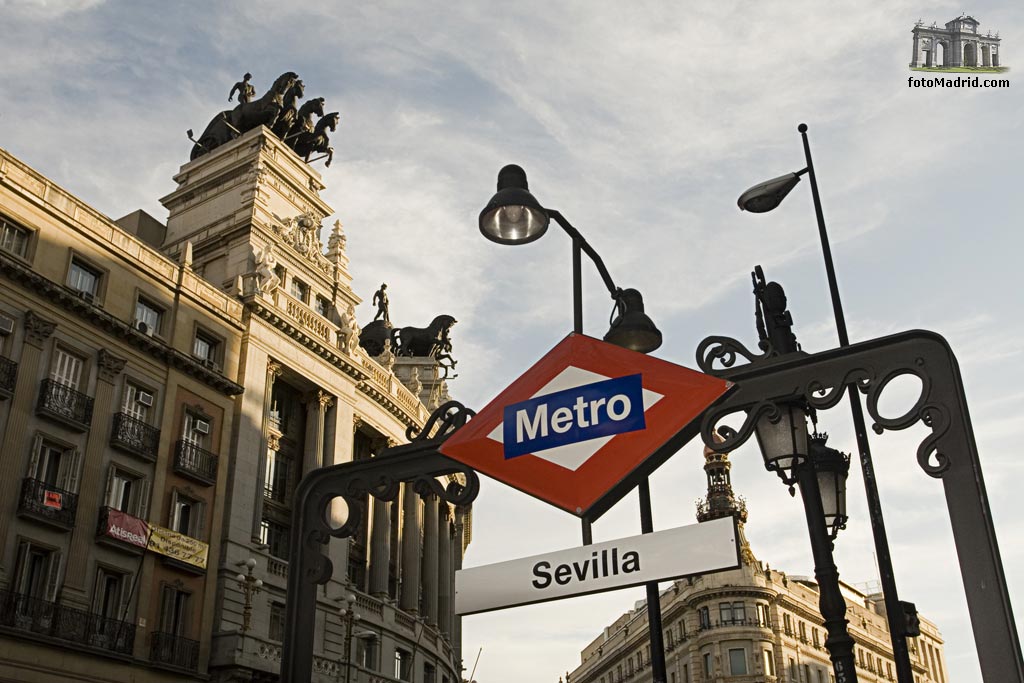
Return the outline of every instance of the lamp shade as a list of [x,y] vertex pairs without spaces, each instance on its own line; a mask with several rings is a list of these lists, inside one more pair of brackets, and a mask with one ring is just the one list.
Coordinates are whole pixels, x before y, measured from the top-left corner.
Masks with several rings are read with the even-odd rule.
[[635,289],[619,290],[616,299],[615,314],[608,332],[604,337],[604,341],[641,353],[650,353],[662,345],[662,335],[645,312],[641,293]]
[[807,417],[804,407],[797,403],[776,405],[777,411],[768,411],[759,417],[755,426],[756,437],[767,470],[777,472],[786,484],[791,485],[795,482],[794,469],[798,467],[807,459],[808,451]]
[[840,529],[844,529],[848,520],[846,508],[846,482],[849,472],[850,456],[825,445],[828,435],[816,435],[811,437],[810,455],[820,490],[825,522],[826,526],[831,530],[831,535],[834,539]]
[[479,221],[479,229],[486,238],[497,243],[514,245],[528,243],[540,238],[546,232],[549,222],[548,214],[530,192],[525,171],[517,165],[507,165],[498,173],[497,191],[480,214]]
[[756,185],[749,189],[740,196],[737,203],[740,209],[755,213],[761,213],[769,211],[777,207],[788,193],[793,189],[800,180],[799,173],[790,173]]

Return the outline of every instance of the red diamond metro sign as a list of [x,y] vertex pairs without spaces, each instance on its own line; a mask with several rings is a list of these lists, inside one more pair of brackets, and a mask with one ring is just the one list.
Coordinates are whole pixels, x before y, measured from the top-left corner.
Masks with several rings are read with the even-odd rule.
[[579,334],[570,334],[447,440],[439,451],[489,476],[573,514],[595,520],[639,482],[698,433],[700,415],[731,388],[730,382]]

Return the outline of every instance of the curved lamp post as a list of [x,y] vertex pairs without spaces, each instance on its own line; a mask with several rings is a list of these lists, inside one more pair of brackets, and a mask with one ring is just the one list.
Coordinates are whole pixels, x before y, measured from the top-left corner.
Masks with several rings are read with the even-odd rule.
[[[504,166],[498,174],[497,191],[480,213],[478,227],[488,240],[505,245],[526,244],[542,238],[553,219],[571,239],[573,248],[573,278],[574,332],[582,335],[582,282],[581,267],[582,253],[586,253],[593,262],[615,304],[609,330],[603,337],[604,341],[641,353],[650,353],[662,345],[662,334],[645,312],[641,293],[637,290],[616,287],[601,257],[576,229],[558,211],[545,207],[530,193],[526,173],[519,165]],[[652,668],[654,683],[665,683],[666,677],[658,585],[654,582],[646,584]],[[638,486],[642,533],[653,533],[649,481],[645,478]],[[584,518],[582,522],[583,545],[592,543],[591,520]]]
[[[914,683],[906,637],[918,634],[910,625],[916,623],[916,611],[913,605],[899,600],[876,481],[862,406],[854,388],[851,384],[848,393],[860,459],[877,560],[883,591],[887,618],[894,654],[898,683]],[[739,209],[754,213],[764,213],[775,209],[799,182],[802,175],[808,174],[840,347],[846,347],[850,344],[838,286],[807,134],[807,124],[800,123],[797,130],[802,136],[806,168],[758,184],[745,191],[738,199]]]

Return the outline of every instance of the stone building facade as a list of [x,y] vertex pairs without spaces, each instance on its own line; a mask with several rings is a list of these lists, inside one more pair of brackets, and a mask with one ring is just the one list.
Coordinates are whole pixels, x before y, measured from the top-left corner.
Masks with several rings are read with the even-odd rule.
[[[742,564],[739,569],[677,580],[660,593],[668,683],[835,683],[824,642],[827,636],[818,607],[818,586],[812,578],[792,576],[757,561],[743,532],[748,513],[744,501],[734,496],[730,480],[728,455],[705,451],[708,497],[698,502],[698,521],[734,516],[739,526]],[[618,618],[581,652],[581,664],[567,676],[567,683],[649,683],[652,679],[646,605],[644,601]],[[850,633],[854,639],[858,681],[869,683],[895,681],[895,669],[881,594],[868,594],[841,583],[847,606]],[[941,636],[934,624],[921,617],[921,636],[910,640],[911,659],[916,683],[948,683]]]
[[[113,222],[0,149],[0,466],[5,474],[0,499],[0,680],[276,681],[283,623],[292,491],[304,473],[321,466],[375,456],[384,446],[405,441],[406,427],[424,425],[431,409],[447,398],[447,387],[433,357],[370,356],[359,346],[351,314],[360,300],[352,289],[341,223],[335,223],[325,250],[319,238],[322,221],[334,211],[321,200],[322,176],[262,127],[180,167],[174,190],[161,200],[169,213],[166,225],[140,211]],[[452,613],[453,577],[471,537],[471,513],[407,490],[394,503],[371,500],[358,534],[329,548],[336,575],[318,591],[314,681],[456,683],[460,673],[460,621]],[[251,558],[262,590],[247,596],[237,579]],[[353,595],[356,621],[341,617]]]
[[1000,37],[989,32],[984,35],[978,30],[979,22],[971,16],[962,15],[939,27],[934,21],[931,26],[925,26],[922,21],[917,22],[912,30],[913,36],[913,50],[910,67],[1000,67]]

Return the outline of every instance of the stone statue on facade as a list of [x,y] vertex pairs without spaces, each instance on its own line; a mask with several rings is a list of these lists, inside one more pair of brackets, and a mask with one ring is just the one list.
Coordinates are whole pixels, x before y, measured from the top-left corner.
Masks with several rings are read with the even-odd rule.
[[254,254],[256,263],[256,272],[258,279],[258,287],[261,293],[272,293],[281,283],[280,278],[276,272],[277,263],[277,259],[274,253],[272,244],[268,244],[261,248],[259,252]]
[[751,273],[756,303],[755,319],[760,341],[758,346],[765,351],[770,351],[775,354],[784,354],[797,351],[800,347],[792,330],[793,324],[792,316],[787,308],[787,299],[783,287],[777,282],[766,282],[764,274],[760,266],[756,266],[755,271]]
[[232,140],[248,131],[261,125],[273,127],[284,107],[284,97],[299,78],[295,72],[287,72],[278,77],[269,91],[257,100],[239,103],[233,110],[221,112],[213,119],[196,141],[189,158],[193,160]]
[[411,371],[410,377],[405,383],[406,386],[417,398],[423,389],[423,384],[420,378],[420,368],[414,366]]
[[352,355],[355,353],[355,349],[359,346],[359,341],[361,330],[356,318],[355,309],[353,305],[349,304],[347,310],[340,315],[340,328],[338,333],[339,341],[339,347],[343,349],[347,354]]
[[333,159],[334,148],[330,146],[327,131],[334,132],[340,120],[339,112],[333,112],[324,116],[316,124],[312,133],[302,132],[295,138],[294,151],[308,163],[313,153],[321,153],[327,156],[325,166],[329,167]]
[[297,101],[304,96],[304,82],[300,79],[295,81],[291,88],[285,93],[282,99],[282,109],[272,127],[272,131],[280,138],[284,138],[295,122],[297,117]]
[[374,322],[381,318],[385,324],[390,327],[391,324],[389,314],[389,300],[386,292],[387,286],[385,282],[380,287],[374,294],[372,300],[372,304],[378,307],[374,319]]
[[252,75],[248,72],[244,74],[242,81],[236,82],[230,91],[228,101],[231,102],[236,91],[238,92],[238,101],[242,104],[249,103],[255,95],[255,88],[250,82]]
[[396,356],[392,351],[391,341],[389,339],[385,339],[383,343],[383,348],[380,354],[375,357],[375,360],[387,370],[392,372],[396,361]]
[[427,328],[403,327],[392,330],[390,338],[399,356],[407,356],[436,357],[437,352],[446,346],[450,351],[450,343],[448,335],[450,328],[458,321],[451,315],[438,315]]
[[290,127],[285,135],[281,136],[284,142],[294,149],[297,139],[304,133],[313,134],[315,130],[315,125],[313,122],[314,113],[318,118],[324,117],[324,98],[318,97],[307,101],[299,108]]

